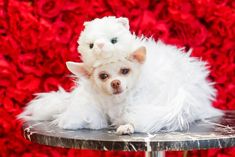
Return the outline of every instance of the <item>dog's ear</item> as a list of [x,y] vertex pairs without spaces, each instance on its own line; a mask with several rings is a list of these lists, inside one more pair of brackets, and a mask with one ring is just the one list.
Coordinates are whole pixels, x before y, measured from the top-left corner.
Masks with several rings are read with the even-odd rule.
[[66,61],[66,65],[68,69],[68,70],[77,76],[85,76],[83,77],[89,78],[91,74],[90,70],[88,69],[90,68],[86,68],[84,64],[85,63],[80,63],[68,61],[67,63]]
[[129,30],[129,22],[128,18],[120,17],[116,19],[118,20],[117,21],[122,24],[125,28]]
[[128,59],[132,61],[136,61],[141,64],[143,64],[145,62],[146,56],[146,48],[143,46],[141,47],[136,50],[130,55]]

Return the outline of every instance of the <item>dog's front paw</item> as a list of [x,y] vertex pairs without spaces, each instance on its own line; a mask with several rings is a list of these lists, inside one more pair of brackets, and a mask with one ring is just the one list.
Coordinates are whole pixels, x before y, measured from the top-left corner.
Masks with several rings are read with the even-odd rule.
[[120,135],[126,135],[134,133],[134,126],[130,124],[124,124],[126,125],[121,125],[117,128],[116,133]]

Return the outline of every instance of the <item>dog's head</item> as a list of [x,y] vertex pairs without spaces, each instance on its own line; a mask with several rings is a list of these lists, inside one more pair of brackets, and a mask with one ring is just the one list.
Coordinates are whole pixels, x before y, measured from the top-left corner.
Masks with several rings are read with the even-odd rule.
[[84,29],[81,33],[79,38],[78,41],[79,47],[78,45],[78,50],[81,54],[82,59],[84,63],[91,66],[95,62],[100,59],[113,57],[113,56],[117,54],[119,56],[127,51],[130,46],[130,41],[132,37],[132,36],[129,30],[129,22],[127,18],[122,18],[124,17],[117,18],[112,16],[108,16],[110,17],[98,18],[84,23],[85,28]]
[[99,91],[107,95],[118,95],[126,93],[128,90],[133,88],[137,82],[141,71],[141,67],[144,62],[145,62],[146,54],[146,50],[143,46],[134,52],[129,56],[126,58],[122,60],[118,60],[114,62],[111,62],[100,65],[91,70],[86,65],[82,63],[67,62],[67,66],[69,70],[73,73],[78,76],[82,76],[87,78],[97,87]]

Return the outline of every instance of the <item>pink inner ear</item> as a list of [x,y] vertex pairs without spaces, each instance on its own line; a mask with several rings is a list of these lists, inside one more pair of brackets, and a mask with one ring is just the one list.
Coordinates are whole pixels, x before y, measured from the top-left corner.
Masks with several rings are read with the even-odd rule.
[[83,68],[81,68],[80,71],[81,74],[86,77],[90,77],[90,73],[86,70]]
[[133,57],[133,58],[139,62],[139,63],[143,63],[145,60],[145,56],[141,53],[136,53],[138,54],[134,54]]
[[134,59],[138,61],[138,62],[142,64],[142,62],[143,64],[146,58],[146,51],[145,47],[141,47],[135,51],[132,56],[133,58]]
[[76,68],[76,75],[81,76],[85,76],[83,77],[89,78],[91,74],[90,73],[88,69],[83,66],[79,66],[77,67]]
[[74,74],[78,76],[81,76],[90,77],[90,74],[88,69],[86,68],[85,67],[83,63],[79,63],[73,62],[68,61],[67,63],[66,61],[67,68]]

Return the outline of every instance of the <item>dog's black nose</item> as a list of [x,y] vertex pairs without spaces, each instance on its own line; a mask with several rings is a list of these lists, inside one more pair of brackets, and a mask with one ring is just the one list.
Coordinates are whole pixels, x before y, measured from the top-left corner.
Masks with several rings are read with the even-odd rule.
[[120,87],[121,83],[119,80],[113,80],[111,83],[111,87],[114,89],[118,89]]

